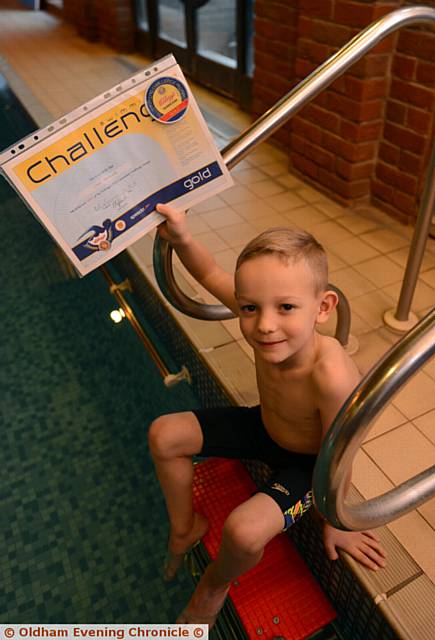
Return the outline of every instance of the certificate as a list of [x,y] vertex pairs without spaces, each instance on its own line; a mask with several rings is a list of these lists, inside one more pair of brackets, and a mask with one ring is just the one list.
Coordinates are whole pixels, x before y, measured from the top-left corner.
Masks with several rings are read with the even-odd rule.
[[69,258],[79,273],[83,276],[113,257],[164,220],[155,210],[157,203],[170,203],[179,208],[188,208],[232,185],[232,180],[184,77],[173,56],[169,55],[53,123],[31,134],[0,154],[0,170]]

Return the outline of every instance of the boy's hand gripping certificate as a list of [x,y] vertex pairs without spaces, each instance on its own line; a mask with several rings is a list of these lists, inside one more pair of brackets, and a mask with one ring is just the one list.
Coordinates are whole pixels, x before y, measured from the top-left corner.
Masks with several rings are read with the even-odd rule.
[[163,218],[154,211],[157,203],[172,203],[179,208],[188,208],[232,185],[232,180],[180,69],[173,56],[169,55],[50,125],[33,133],[0,154],[0,167],[2,172],[66,254],[80,274],[84,275],[116,255],[161,222]]

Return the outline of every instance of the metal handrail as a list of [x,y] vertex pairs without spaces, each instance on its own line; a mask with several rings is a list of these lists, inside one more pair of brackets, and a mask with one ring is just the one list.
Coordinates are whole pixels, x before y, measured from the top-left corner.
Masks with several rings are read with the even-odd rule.
[[[409,251],[407,263],[397,306],[394,318],[399,322],[406,322],[409,317],[413,295],[415,290],[420,269],[423,259],[435,204],[435,142],[433,145],[424,187],[421,199],[421,203],[411,244]],[[397,323],[394,323],[395,328],[397,329]]]
[[343,529],[362,530],[383,525],[417,507],[435,494],[435,465],[384,494],[359,504],[346,504],[344,495],[353,460],[373,420],[403,385],[435,352],[435,306],[420,322],[386,353],[379,363],[367,374],[345,403],[334,421],[323,442],[315,467],[313,479],[313,491],[315,503],[319,511],[333,526]]
[[[435,22],[435,9],[425,6],[415,6],[396,10],[384,16],[366,28],[303,80],[237,138],[226,146],[222,152],[224,161],[228,168],[232,168],[262,142],[270,136],[304,106],[384,38],[400,28],[412,24],[426,22]],[[172,268],[172,250],[169,243],[156,234],[153,259],[155,275],[162,293],[173,306],[187,315],[200,319],[213,320],[222,320],[234,317],[233,313],[223,305],[211,305],[200,303],[190,298],[181,291],[176,283]]]

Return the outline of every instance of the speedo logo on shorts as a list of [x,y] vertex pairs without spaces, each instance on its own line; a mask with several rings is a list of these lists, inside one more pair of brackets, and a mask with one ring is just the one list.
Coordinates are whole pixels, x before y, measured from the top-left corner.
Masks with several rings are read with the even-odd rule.
[[280,484],[279,483],[275,483],[271,485],[271,488],[283,493],[288,496],[290,495],[288,490]]

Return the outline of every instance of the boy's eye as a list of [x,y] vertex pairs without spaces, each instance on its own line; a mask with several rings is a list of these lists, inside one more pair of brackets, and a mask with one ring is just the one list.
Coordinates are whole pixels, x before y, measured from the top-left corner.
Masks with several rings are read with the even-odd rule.
[[294,309],[294,305],[293,305],[289,303],[283,303],[281,306],[283,310],[288,311],[292,311],[290,310]]
[[242,311],[245,312],[253,312],[256,310],[256,306],[251,304],[249,305],[243,305],[241,308]]

